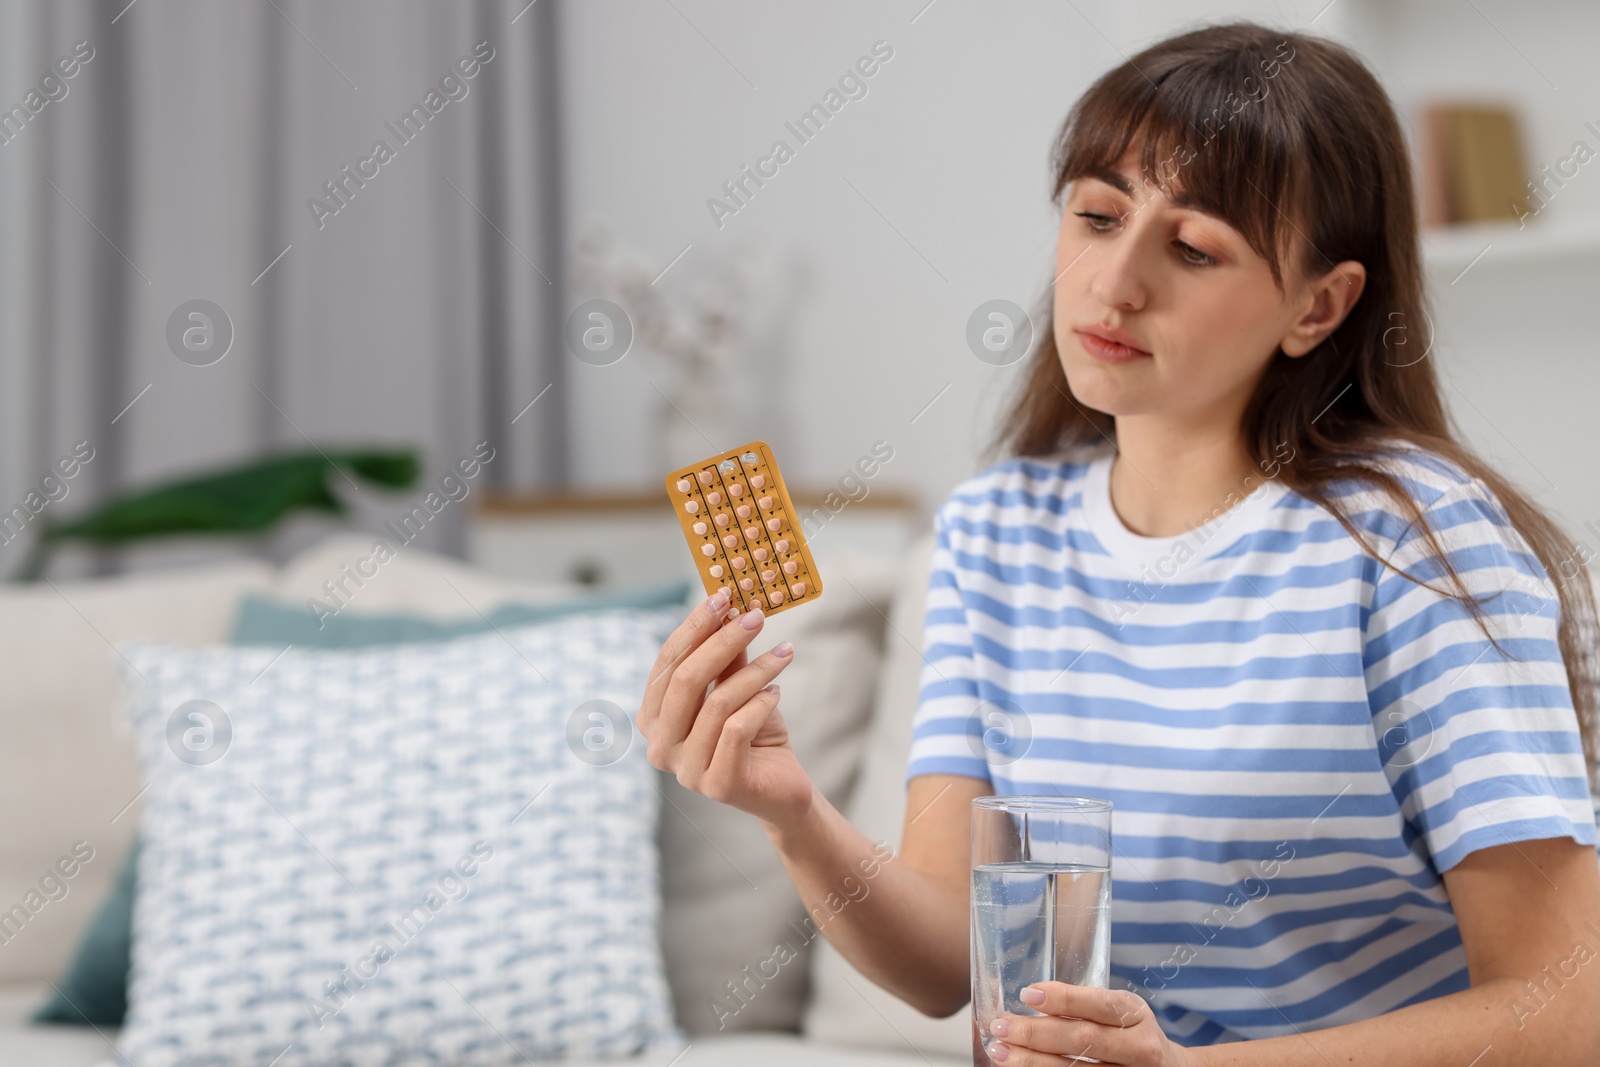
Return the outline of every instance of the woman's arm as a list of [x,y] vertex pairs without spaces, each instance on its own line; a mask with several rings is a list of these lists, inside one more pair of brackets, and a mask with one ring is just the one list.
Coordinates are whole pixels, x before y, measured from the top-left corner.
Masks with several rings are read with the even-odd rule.
[[1281,1037],[1182,1050],[1161,1036],[1149,1008],[1129,991],[1088,989],[1047,982],[1043,1016],[1008,1016],[1006,1067],[1060,1064],[1060,1057],[1086,1053],[1106,1063],[1156,1067],[1322,1067],[1351,1064],[1369,1067],[1591,1067],[1600,1060],[1600,862],[1593,847],[1565,837],[1521,841],[1476,850],[1443,875],[1465,947],[1471,988],[1350,1024]]
[[875,851],[874,845],[816,790],[806,812],[782,826],[763,819],[763,825],[809,913],[830,942],[869,979],[931,1017],[948,1017],[970,1001],[969,938],[970,800],[993,792],[988,781],[960,775],[919,775],[910,781],[900,855],[882,865],[864,893],[836,911],[826,901],[848,895],[843,885]]

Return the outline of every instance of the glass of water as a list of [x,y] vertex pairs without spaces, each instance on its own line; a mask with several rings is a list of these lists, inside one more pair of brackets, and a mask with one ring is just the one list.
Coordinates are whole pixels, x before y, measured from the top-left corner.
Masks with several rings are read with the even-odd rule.
[[1015,795],[976,797],[972,802],[971,853],[971,969],[975,1064],[989,1064],[987,1053],[997,1039],[990,1032],[991,1023],[1002,1014],[1042,1015],[1019,998],[1022,988],[1048,980],[1107,988],[1111,921],[1111,801],[1096,798]]

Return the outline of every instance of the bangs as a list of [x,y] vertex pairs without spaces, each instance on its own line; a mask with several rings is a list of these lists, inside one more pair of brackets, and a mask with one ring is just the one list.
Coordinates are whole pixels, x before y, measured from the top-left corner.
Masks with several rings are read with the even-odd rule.
[[1053,161],[1056,181],[1051,198],[1058,203],[1068,184],[1081,177],[1109,178],[1132,143],[1141,142],[1135,193],[1160,192],[1183,205],[1215,216],[1230,224],[1269,265],[1275,282],[1283,289],[1282,254],[1302,245],[1293,241],[1301,232],[1303,186],[1289,160],[1305,156],[1302,136],[1278,98],[1284,90],[1289,69],[1280,58],[1257,47],[1245,46],[1225,54],[1167,55],[1140,70],[1128,62],[1102,76],[1075,104],[1057,140]]

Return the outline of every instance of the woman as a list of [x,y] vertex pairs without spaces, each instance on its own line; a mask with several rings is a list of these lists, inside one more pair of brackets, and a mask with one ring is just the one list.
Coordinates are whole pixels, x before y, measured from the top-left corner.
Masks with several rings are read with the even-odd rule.
[[[1123,1065],[1592,1064],[1599,1054],[1600,924],[1600,878],[1592,800],[1594,699],[1584,629],[1595,612],[1586,576],[1572,566],[1571,545],[1532,504],[1452,438],[1427,346],[1415,206],[1405,144],[1390,101],[1363,63],[1332,42],[1242,23],[1204,28],[1157,44],[1099,79],[1069,113],[1055,153],[1055,200],[1064,200],[1050,319],[997,441],[1011,456],[959,485],[938,512],[901,862],[885,866],[870,897],[829,924],[826,935],[864,974],[930,1015],[949,1015],[968,1002],[969,801],[991,793],[1107,796],[1116,806],[1111,991],[1044,982],[1024,994],[1040,1013],[998,1019],[989,1056],[1010,1066],[1055,1063],[1079,1054]],[[808,907],[871,846],[812,786],[789,746],[772,681],[795,654],[786,644],[749,659],[760,613],[733,617],[715,595],[667,640],[637,718],[653,763],[692,788],[759,817]]]

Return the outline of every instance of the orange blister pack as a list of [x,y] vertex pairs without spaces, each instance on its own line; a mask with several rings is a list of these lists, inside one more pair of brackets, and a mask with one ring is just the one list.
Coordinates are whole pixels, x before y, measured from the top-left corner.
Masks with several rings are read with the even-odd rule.
[[768,615],[817,599],[823,586],[797,520],[796,511],[770,448],[763,441],[755,441],[669,474],[664,481],[708,595],[719,589],[728,590],[733,614],[758,606]]

